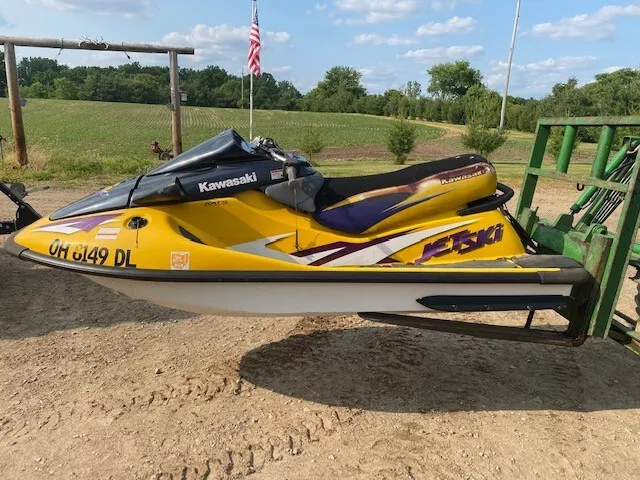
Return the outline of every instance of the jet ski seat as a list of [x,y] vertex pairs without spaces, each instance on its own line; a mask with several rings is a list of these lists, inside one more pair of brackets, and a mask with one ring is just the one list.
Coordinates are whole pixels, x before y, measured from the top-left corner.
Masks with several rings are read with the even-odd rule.
[[[436,198],[448,192],[441,192],[443,185],[474,179],[473,188],[461,185],[463,192],[457,191],[454,199],[443,196],[440,200],[440,209],[443,203],[452,207],[460,206],[493,195],[496,189],[495,171],[489,162],[481,156],[469,154],[411,166],[398,171],[383,174],[345,178],[325,178],[318,172],[295,180],[295,189],[287,180],[262,188],[265,194],[280,203],[303,212],[312,213],[316,221],[332,229],[352,233],[361,233],[387,218],[413,205],[419,205],[431,198]],[[415,211],[417,216],[423,216],[437,206],[432,202]],[[416,201],[406,205],[402,204],[411,197]]]
[[316,210],[320,211],[345,200],[350,197],[366,192],[393,187],[398,187],[411,184],[432,176],[481,163],[489,163],[485,158],[479,155],[467,154],[411,166],[394,172],[365,176],[337,178],[325,178],[324,185],[316,197]]
[[377,229],[385,229],[398,225],[398,218],[419,220],[447,209],[456,211],[474,202],[489,198],[496,193],[497,183],[495,169],[486,159],[478,155],[468,154],[413,166],[397,171],[384,174],[349,178],[327,178],[315,199],[316,212],[313,218],[319,223],[331,229],[359,235],[366,231],[373,232]]

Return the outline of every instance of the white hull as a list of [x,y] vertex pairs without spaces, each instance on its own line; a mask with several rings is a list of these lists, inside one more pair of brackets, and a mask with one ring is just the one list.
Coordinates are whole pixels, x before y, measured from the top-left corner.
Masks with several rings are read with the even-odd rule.
[[238,282],[153,282],[86,275],[92,281],[136,299],[146,300],[152,303],[180,310],[205,314],[240,317],[263,316],[290,316],[330,314],[345,314],[361,312],[433,312],[416,301],[420,298],[438,295],[458,295],[473,296],[506,295],[512,296],[533,295],[555,295],[570,296],[572,285],[550,285],[510,283],[500,284],[403,283],[348,283]]

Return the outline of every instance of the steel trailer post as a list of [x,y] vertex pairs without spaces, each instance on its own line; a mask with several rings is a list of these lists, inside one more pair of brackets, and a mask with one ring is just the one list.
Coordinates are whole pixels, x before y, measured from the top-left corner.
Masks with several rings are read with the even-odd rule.
[[592,168],[591,175],[593,178],[603,179],[607,163],[610,153],[614,135],[615,133],[615,127],[608,125],[603,125],[595,161]]
[[563,141],[557,164],[556,171],[560,173],[568,173],[568,168],[575,143],[577,129],[571,125],[567,125],[565,128]]
[[531,155],[529,166],[526,171],[525,177],[518,201],[515,215],[517,219],[520,216],[525,208],[531,207],[538,180],[538,175],[531,170],[541,168],[550,134],[551,127],[538,122],[535,140]]

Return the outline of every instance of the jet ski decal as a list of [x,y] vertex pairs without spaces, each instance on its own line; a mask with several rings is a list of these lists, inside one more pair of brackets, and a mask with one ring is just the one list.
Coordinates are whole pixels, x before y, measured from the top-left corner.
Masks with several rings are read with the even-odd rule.
[[426,245],[425,244],[423,256],[414,263],[418,264],[422,264],[435,257],[439,257],[453,252],[457,252],[462,255],[475,251],[488,245],[491,245],[502,241],[504,233],[504,224],[498,224],[485,229],[475,231],[471,231],[467,229],[439,239]]
[[312,264],[335,267],[341,266],[376,265],[387,257],[407,248],[430,237],[468,225],[475,222],[475,220],[471,220],[454,224],[437,227],[421,231],[403,234],[387,239],[377,239],[367,244],[349,244],[343,250]]
[[98,226],[114,222],[114,219],[120,216],[119,214],[106,214],[71,220],[65,220],[52,223],[34,230],[36,232],[43,232],[56,233],[70,235],[82,231],[89,232]]
[[309,265],[342,249],[339,248],[332,250],[323,251],[317,254],[311,253],[303,258],[292,255],[269,248],[268,246],[282,239],[295,235],[295,232],[264,238],[254,241],[226,248],[229,250],[251,254],[283,261],[291,263],[296,263],[304,265]]
[[294,232],[266,238],[230,247],[229,250],[246,253],[302,265],[317,266],[369,266],[378,264],[394,254],[428,238],[475,223],[475,219],[418,231],[408,230],[362,243],[337,242],[318,247],[289,254],[268,247],[279,240],[293,236]]
[[320,223],[333,229],[355,234],[360,234],[393,215],[413,207],[445,195],[455,190],[455,186],[440,192],[432,193],[434,188],[493,173],[493,167],[484,163],[479,163],[470,166],[434,175],[406,185],[385,188],[366,192],[352,196],[315,214],[313,218]]

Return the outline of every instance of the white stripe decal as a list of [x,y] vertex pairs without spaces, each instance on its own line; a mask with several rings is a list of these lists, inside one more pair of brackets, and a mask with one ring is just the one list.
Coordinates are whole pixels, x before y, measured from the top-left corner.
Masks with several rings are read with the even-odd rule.
[[328,262],[325,266],[358,266],[375,265],[386,258],[425,239],[475,222],[474,220],[447,225],[412,233],[386,241],[352,253]]
[[72,226],[79,222],[76,222],[71,223],[56,225],[41,227],[35,230],[37,232],[48,232],[66,234],[71,235],[82,230],[78,228]]
[[307,265],[342,250],[343,247],[310,255],[303,257],[299,257],[287,254],[267,247],[269,245],[277,241],[294,235],[294,233],[280,235],[261,239],[243,244],[233,246],[226,248],[229,250],[256,255],[263,257],[304,265]]
[[[411,233],[345,255],[329,262],[325,266],[366,266],[375,265],[386,258],[398,252],[430,237],[452,230],[475,223],[475,219],[468,221],[451,224]],[[300,257],[281,252],[267,247],[279,240],[290,237],[296,233],[288,233],[280,235],[269,237],[233,246],[227,247],[228,250],[245,253],[301,265],[308,265],[345,249],[347,247],[341,247],[308,255],[304,257]]]

